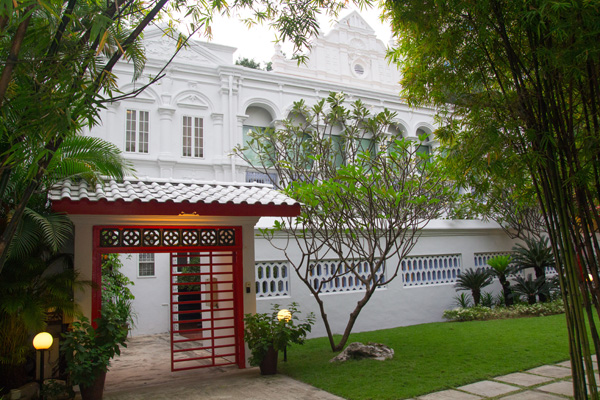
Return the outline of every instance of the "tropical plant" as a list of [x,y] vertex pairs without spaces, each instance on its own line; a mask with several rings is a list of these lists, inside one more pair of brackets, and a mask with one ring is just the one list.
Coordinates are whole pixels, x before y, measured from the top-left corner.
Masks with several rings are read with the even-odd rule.
[[73,302],[73,291],[82,286],[84,282],[77,282],[70,254],[56,254],[53,248],[60,248],[70,237],[67,233],[71,231],[71,223],[65,216],[49,213],[45,211],[37,212],[29,209],[19,225],[18,233],[11,247],[11,257],[7,260],[0,284],[0,386],[4,386],[7,390],[22,385],[26,379],[24,366],[28,355],[32,351],[31,342],[32,334],[45,330],[47,312],[51,310],[69,316],[76,312],[77,308]]
[[[535,304],[538,297],[541,302],[549,301],[551,296],[549,295],[554,288],[555,280],[546,280],[545,276],[533,279],[532,275],[528,274],[526,278],[521,276],[517,276],[514,278],[513,291],[516,296],[523,296],[526,300],[528,304]],[[543,297],[544,301],[541,301]]]
[[280,306],[274,303],[271,314],[267,313],[246,314],[244,318],[245,327],[244,330],[244,338],[251,352],[251,356],[249,359],[250,364],[256,366],[262,362],[269,349],[277,351],[283,350],[293,344],[303,344],[307,334],[310,333],[315,319],[313,313],[309,313],[305,320],[300,320],[298,316],[300,312],[296,303],[291,303],[287,309],[291,314],[278,317],[280,310]]
[[[235,153],[254,169],[263,173],[277,172],[279,189],[302,204],[301,215],[276,221],[273,228],[260,231],[267,241],[282,251],[299,278],[309,290],[318,305],[332,351],[342,350],[360,313],[378,289],[386,285],[399,275],[402,261],[414,246],[421,230],[430,220],[440,217],[456,193],[438,171],[435,156],[422,154],[412,141],[403,137],[400,129],[394,122],[395,114],[385,109],[375,114],[359,100],[347,107],[345,93],[331,93],[312,107],[302,101],[296,102],[282,129],[253,131],[246,147],[235,148]],[[349,314],[341,336],[335,337],[322,295],[330,284],[349,278],[361,286],[360,297]],[[337,266],[327,277],[315,277],[318,266],[336,259]],[[285,237],[284,243],[295,243],[301,252],[301,257],[286,244],[281,246],[281,234]]]
[[[24,379],[22,370],[27,352],[31,349],[29,340],[30,333],[45,329],[46,312],[51,309],[71,317],[78,310],[72,301],[74,289],[86,283],[77,282],[70,255],[57,254],[68,242],[72,236],[72,224],[67,216],[51,212],[48,208],[46,190],[60,179],[85,179],[93,184],[101,175],[119,177],[129,170],[116,146],[96,138],[82,137],[73,137],[65,140],[56,152],[52,162],[48,166],[49,170],[39,188],[30,198],[16,227],[15,234],[6,252],[7,259],[0,283],[0,313],[2,317],[0,324],[0,368],[7,373],[0,373],[0,377],[6,377],[11,388]],[[5,204],[14,202],[25,188],[26,167],[15,165],[3,189]]]
[[100,318],[95,319],[96,329],[91,325],[86,317],[80,316],[78,321],[72,323],[72,329],[63,335],[63,339],[61,343],[61,350],[65,356],[67,368],[72,384],[88,387],[92,385],[101,373],[107,371],[113,357],[120,354],[120,346],[126,347],[127,329],[119,315],[107,310],[103,310]]
[[454,296],[455,304],[457,306],[460,308],[468,308],[472,306],[472,300],[470,296],[466,293],[461,293]]
[[486,307],[492,308],[494,305],[494,297],[492,293],[490,292],[483,292],[481,296],[480,301],[481,306]]
[[[555,258],[547,237],[543,237],[539,240],[533,239],[525,239],[525,245],[519,243],[513,247],[514,255],[514,261],[518,268],[522,270],[530,268],[534,269],[536,278],[542,280],[546,280],[546,267],[554,267],[555,263]],[[547,297],[545,293],[540,293],[539,297],[542,302],[546,301]]]
[[112,254],[104,254],[102,258],[102,309],[109,315],[114,315],[116,320],[121,321],[122,325],[130,327],[134,326],[134,314],[132,302],[135,298],[129,287],[135,284],[120,270],[124,267],[117,253]]
[[463,290],[467,290],[471,291],[472,299],[473,297],[474,306],[478,306],[480,304],[481,294],[481,289],[491,284],[493,279],[489,272],[482,268],[473,269],[469,268],[461,273],[456,280],[455,286],[458,291]]
[[94,321],[94,327],[87,318],[80,316],[78,321],[74,322],[70,331],[63,335],[64,340],[61,347],[67,361],[67,370],[73,383],[86,387],[92,386],[99,374],[107,371],[113,357],[120,354],[120,346],[126,347],[127,334],[135,319],[131,303],[134,297],[129,287],[134,283],[120,271],[123,266],[118,254],[104,254],[102,258],[102,304],[100,317]]
[[512,294],[510,286],[510,283],[507,278],[516,271],[511,265],[510,266],[512,258],[510,255],[498,255],[489,259],[487,263],[491,268],[490,273],[498,278],[503,290],[504,305],[508,307],[513,304]]

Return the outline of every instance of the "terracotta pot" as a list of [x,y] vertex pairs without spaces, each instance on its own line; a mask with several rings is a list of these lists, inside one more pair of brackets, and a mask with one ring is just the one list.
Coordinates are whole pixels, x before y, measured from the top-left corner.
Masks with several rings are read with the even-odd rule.
[[265,356],[259,366],[261,375],[272,375],[277,374],[278,351],[274,350],[273,347],[270,347],[267,352]]
[[82,400],[101,400],[103,396],[103,393],[106,375],[106,370],[98,374],[93,384],[89,386],[81,386],[80,384],[80,389]]

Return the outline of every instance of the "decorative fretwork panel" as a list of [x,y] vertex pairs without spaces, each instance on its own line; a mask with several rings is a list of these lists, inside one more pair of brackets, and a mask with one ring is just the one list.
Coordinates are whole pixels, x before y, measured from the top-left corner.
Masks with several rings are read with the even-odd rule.
[[264,262],[257,262],[255,269],[256,293],[257,298],[273,297],[286,296],[290,295],[289,284],[289,263],[285,261],[266,261]]
[[401,267],[404,286],[408,287],[429,285],[454,283],[461,272],[461,254],[452,254],[450,255],[412,256],[405,257],[401,263]]
[[202,228],[198,229],[182,228],[126,228],[104,228],[100,230],[100,247],[105,248],[130,247],[190,247],[223,246],[227,247],[236,245],[236,240],[235,229],[229,228]]
[[475,269],[480,268],[488,269],[491,268],[487,263],[491,258],[498,256],[502,256],[511,255],[511,253],[509,252],[487,252],[485,253],[475,253],[474,256],[474,263]]
[[[351,267],[345,265],[345,263],[339,260],[326,260],[316,263],[311,263],[309,267],[311,278],[311,283],[314,289],[324,293],[347,292],[365,290],[366,286],[361,280],[369,280],[372,273],[373,266],[367,261],[350,260],[351,265],[354,269],[355,273],[351,272]],[[385,281],[385,263],[381,267],[375,274],[377,282],[381,282]],[[380,288],[385,287],[383,284]]]

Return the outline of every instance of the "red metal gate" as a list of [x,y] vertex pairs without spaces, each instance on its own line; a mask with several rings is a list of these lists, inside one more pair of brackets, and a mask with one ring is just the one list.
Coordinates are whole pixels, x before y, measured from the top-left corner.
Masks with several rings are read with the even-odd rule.
[[[243,338],[243,261],[242,227],[175,226],[117,226],[94,226],[93,272],[92,280],[96,288],[101,287],[101,255],[107,253],[170,253],[171,341],[171,370],[175,371],[223,365],[236,364],[241,368],[245,368],[245,356]],[[100,316],[101,298],[100,290],[96,289],[92,293],[92,321]]]
[[234,305],[235,301],[234,280],[234,265],[236,258],[235,251],[202,251],[198,252],[171,253],[170,273],[171,281],[171,370],[176,371],[233,364],[237,363],[237,339],[235,333]]

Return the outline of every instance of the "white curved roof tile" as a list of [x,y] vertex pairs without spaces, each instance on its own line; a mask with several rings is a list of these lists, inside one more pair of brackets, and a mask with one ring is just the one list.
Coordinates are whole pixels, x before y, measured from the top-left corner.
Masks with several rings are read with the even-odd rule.
[[162,203],[170,202],[179,203],[185,202],[196,203],[247,204],[270,205],[295,205],[299,202],[279,192],[268,185],[236,183],[225,183],[189,181],[180,181],[157,179],[138,180],[133,178],[118,182],[112,180],[91,187],[85,182],[79,182],[65,181],[53,187],[50,191],[50,197],[51,201],[70,200],[74,201],[87,200],[93,202],[103,199],[110,202],[119,201],[131,202],[136,201],[146,202],[155,201]]

